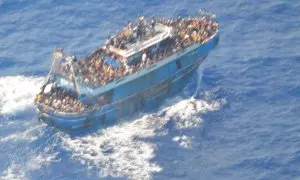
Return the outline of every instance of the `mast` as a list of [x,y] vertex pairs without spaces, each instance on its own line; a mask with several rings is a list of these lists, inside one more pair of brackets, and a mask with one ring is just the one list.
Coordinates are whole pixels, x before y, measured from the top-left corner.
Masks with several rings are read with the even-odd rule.
[[51,69],[50,69],[46,79],[42,87],[41,88],[41,92],[45,92],[44,91],[50,80],[51,75],[53,71],[54,65],[55,67],[56,61],[61,58],[62,58],[63,54],[62,55],[62,50],[60,49],[56,49],[53,54],[52,61]]
[[49,82],[51,74],[52,74],[53,70],[55,64],[58,59],[62,58],[63,54],[62,55],[62,50],[58,49],[56,49],[53,54],[53,58],[51,68],[47,76],[47,77],[45,84],[47,84]]
[[72,64],[74,57],[69,56],[67,57],[66,58],[66,59],[68,62],[70,66],[70,69],[74,85],[78,94],[79,97],[80,95],[80,88],[76,79],[75,73],[74,71],[73,62]]

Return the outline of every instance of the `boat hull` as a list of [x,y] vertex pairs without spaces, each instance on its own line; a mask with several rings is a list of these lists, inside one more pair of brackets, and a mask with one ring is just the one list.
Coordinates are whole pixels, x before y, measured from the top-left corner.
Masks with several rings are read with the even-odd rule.
[[147,110],[152,109],[161,103],[164,99],[172,96],[181,91],[195,71],[204,60],[210,51],[217,45],[219,38],[218,34],[217,34],[207,42],[201,45],[195,45],[187,51],[180,54],[182,55],[175,56],[166,63],[160,67],[157,67],[148,73],[135,79],[111,88],[104,92],[108,95],[111,102],[105,105],[85,113],[79,114],[68,114],[56,112],[53,110],[45,107],[41,105],[37,105],[37,109],[41,120],[45,122],[63,129],[74,129],[83,128],[91,126],[114,124],[116,121],[120,121],[140,110]]

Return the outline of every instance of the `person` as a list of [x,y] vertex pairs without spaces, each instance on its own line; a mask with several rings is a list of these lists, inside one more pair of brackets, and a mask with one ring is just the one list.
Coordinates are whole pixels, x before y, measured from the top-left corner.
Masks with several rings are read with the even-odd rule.
[[154,16],[152,16],[151,20],[150,24],[151,22],[151,28],[153,34],[155,31],[156,20],[155,20]]
[[96,60],[95,63],[95,68],[96,72],[98,72],[100,63],[99,61],[101,60]]
[[138,18],[139,20],[137,28],[137,39],[140,40],[144,37],[145,33],[145,31],[146,21],[144,16],[139,16]]
[[127,29],[128,33],[126,38],[126,42],[132,43],[134,40],[133,35],[132,31],[133,32],[132,22],[129,21],[128,26],[127,24]]
[[199,36],[197,32],[195,31],[193,31],[192,36],[192,37],[194,41],[198,41],[199,40]]
[[[140,40],[142,35],[142,26],[141,21],[140,21],[139,21],[136,32],[136,36],[138,40]],[[140,20],[140,18],[138,19]]]
[[132,23],[133,22],[129,21],[127,27],[128,30],[131,31],[132,31]]
[[112,46],[116,47],[118,43],[117,44],[117,40],[118,42],[117,37],[114,37],[112,40]]
[[41,95],[39,93],[36,97],[36,102],[41,102]]
[[131,74],[132,72],[132,68],[130,68],[130,66],[125,62],[127,61],[124,61],[125,71],[126,76],[127,74]]
[[148,57],[146,61],[146,65],[145,65],[147,68],[151,66],[151,62],[152,63],[150,58]]

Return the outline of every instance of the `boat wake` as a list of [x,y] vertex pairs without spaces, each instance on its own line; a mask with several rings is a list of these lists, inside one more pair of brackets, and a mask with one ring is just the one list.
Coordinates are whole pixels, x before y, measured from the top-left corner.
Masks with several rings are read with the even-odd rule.
[[33,100],[35,96],[38,92],[39,88],[42,84],[45,78],[43,77],[35,77],[13,76],[9,76],[7,77],[0,77],[0,114],[3,115],[10,115],[19,111],[24,111],[27,107],[32,107],[34,102]]
[[[84,136],[74,137],[63,132],[48,131],[50,127],[40,124],[34,119],[27,121],[18,121],[16,122],[8,120],[5,124],[0,122],[0,129],[2,129],[2,133],[0,132],[0,153],[9,152],[5,168],[1,167],[0,179],[30,179],[32,173],[36,174],[38,172],[43,178],[43,168],[53,165],[65,156],[65,150],[74,163],[80,162],[86,169],[85,171],[90,171],[98,173],[100,177],[126,177],[130,179],[151,179],[153,174],[157,172],[163,171],[163,167],[155,161],[157,145],[152,139],[160,137],[169,138],[179,148],[193,148],[193,137],[183,133],[185,129],[200,128],[202,120],[201,115],[211,111],[217,111],[226,103],[225,99],[217,99],[211,100],[197,99],[196,97],[188,98],[178,96],[166,100],[155,113],[142,114],[130,121],[115,125]],[[19,76],[0,78],[0,115],[15,114],[33,107],[33,100],[44,78],[42,77],[28,77]],[[206,90],[202,94],[211,94],[210,90]],[[169,132],[174,129],[181,133]],[[55,149],[62,149],[62,151],[55,151]],[[171,121],[172,127],[168,127]],[[15,132],[11,133],[12,128]],[[61,175],[57,174],[61,177],[66,175]]]
[[[217,100],[213,102],[207,102],[193,98],[187,99],[178,97],[168,100],[157,113],[143,115],[139,118],[131,122],[128,122],[105,129],[93,134],[77,138],[73,138],[68,135],[61,135],[64,148],[69,151],[74,159],[91,168],[98,167],[100,177],[105,177],[109,176],[116,177],[127,177],[131,179],[151,179],[152,173],[159,172],[163,169],[158,164],[152,161],[155,156],[156,145],[144,139],[150,139],[159,136],[170,136],[166,127],[169,121],[175,121],[175,129],[181,129],[196,128],[200,126],[202,121],[200,114],[210,111],[217,111],[225,102],[225,100]],[[192,148],[192,137],[182,134],[170,138],[182,148]]]
[[[55,146],[51,144],[38,144],[45,136],[45,125],[42,125],[34,119],[17,121],[14,121],[14,116],[31,108],[32,110],[34,103],[34,98],[44,80],[44,77],[7,76],[9,77],[0,77],[0,150],[1,158],[7,158],[7,160],[2,162],[0,167],[0,177],[1,180],[12,179],[28,179],[29,173],[40,169],[44,166],[53,162],[58,152],[52,152],[51,147]],[[42,142],[45,143],[49,141],[47,140]],[[4,165],[5,169],[1,169]]]
[[[23,122],[19,124],[15,123],[9,123],[8,125],[10,130],[12,129],[16,130],[13,132],[9,132],[6,134],[2,133],[7,131],[7,126],[0,128],[2,130],[0,134],[0,151],[3,156],[0,158],[7,158],[7,161],[2,161],[1,165],[5,167],[4,169],[0,169],[0,180],[9,180],[13,179],[18,180],[31,179],[31,173],[42,170],[42,168],[47,166],[53,163],[60,161],[56,156],[60,153],[53,150],[58,144],[55,139],[55,136],[47,136],[46,126],[40,124],[35,121],[29,121],[27,122]],[[38,179],[44,179],[41,175]],[[44,175],[44,172],[40,173]]]
[[20,163],[13,161],[11,161],[8,167],[1,173],[4,173],[0,177],[1,180],[13,180],[11,179],[17,180],[21,180],[28,179],[29,173],[40,169],[44,166],[46,166],[50,164],[51,163],[56,162],[58,161],[54,160],[56,156],[56,154],[52,155],[47,155],[47,151],[44,152],[31,155],[33,156],[28,157],[25,163]]

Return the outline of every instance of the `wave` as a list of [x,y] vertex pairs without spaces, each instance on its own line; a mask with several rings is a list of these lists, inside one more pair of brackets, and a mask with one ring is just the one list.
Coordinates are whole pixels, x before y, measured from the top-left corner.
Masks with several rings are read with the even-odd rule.
[[23,128],[25,128],[25,130],[23,131],[18,131],[14,133],[12,133],[6,136],[2,137],[0,135],[0,143],[10,143],[20,141],[24,141],[27,143],[28,143],[32,142],[36,140],[43,135],[43,129],[40,127],[43,127],[39,124],[34,123],[30,122],[29,123],[25,123],[21,122],[23,123]]
[[[225,99],[205,98],[216,92],[213,90],[203,91],[204,99],[190,98],[184,98],[179,96],[165,100],[158,110],[154,113],[142,114],[132,120],[103,129],[101,129],[94,133],[79,137],[73,137],[63,132],[59,132],[52,134],[50,138],[56,139],[55,142],[41,140],[46,136],[44,127],[36,123],[22,123],[23,131],[19,131],[0,138],[1,144],[16,143],[22,141],[29,142],[24,145],[28,152],[23,152],[27,155],[25,164],[19,162],[18,158],[11,158],[8,167],[0,174],[0,179],[28,179],[30,173],[50,164],[56,159],[59,152],[54,152],[50,149],[64,148],[69,153],[72,159],[79,162],[84,165],[89,169],[93,169],[97,168],[99,171],[99,177],[127,177],[131,179],[151,179],[153,173],[162,171],[163,169],[160,165],[153,161],[156,155],[157,145],[153,142],[146,140],[160,136],[173,136],[169,138],[177,144],[179,148],[193,148],[193,138],[185,134],[169,133],[168,124],[172,121],[174,128],[180,130],[200,127],[203,120],[201,114],[211,111],[217,111],[226,103]],[[6,77],[0,78],[0,98],[2,98],[0,105],[0,110],[1,114],[11,114],[30,107],[33,105],[33,99],[45,77],[32,77],[16,76],[14,77]],[[36,149],[30,150],[30,144],[40,143],[44,142],[42,149]],[[197,86],[197,92],[200,87]]]
[[55,159],[57,155],[56,153],[48,155],[47,152],[43,152],[43,153],[32,155],[28,160],[27,159],[25,165],[24,163],[10,162],[9,166],[2,172],[2,176],[0,176],[0,179],[3,180],[13,180],[11,179],[18,180],[22,180],[29,179],[28,176],[29,173],[33,171],[41,169],[44,166],[46,166],[54,162],[59,162]]
[[2,148],[2,153],[7,151],[7,162],[2,162],[7,165],[5,170],[4,168],[0,174],[0,180],[11,180],[9,179],[23,180],[30,179],[32,173],[41,169],[42,168],[59,161],[58,156],[59,152],[56,152],[55,149],[59,144],[55,135],[47,136],[46,126],[44,125],[42,126],[34,121],[20,124],[15,124],[15,126],[19,126],[19,130],[8,135],[4,137],[0,137],[0,148]]
[[[109,176],[116,177],[127,177],[131,179],[150,179],[153,173],[162,171],[162,167],[151,160],[155,157],[156,145],[146,140],[152,137],[168,135],[168,130],[165,128],[168,122],[172,120],[175,121],[175,128],[178,129],[195,128],[200,126],[202,120],[199,115],[206,112],[218,110],[226,101],[222,99],[210,102],[193,98],[183,99],[178,97],[167,100],[157,113],[147,114],[143,115],[139,118],[131,122],[128,122],[108,128],[86,136],[73,138],[66,134],[61,134],[63,147],[71,153],[73,158],[81,163],[86,165],[91,168],[98,167],[100,171],[100,177],[105,177]],[[188,137],[187,135],[183,135],[179,136],[175,136],[171,139],[183,148],[192,148],[192,137]]]
[[27,108],[33,106],[34,102],[34,98],[43,82],[45,78],[46,77],[35,77],[15,76],[10,76],[6,77],[0,77],[0,115],[10,115],[15,113],[19,111],[23,111]]

